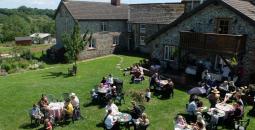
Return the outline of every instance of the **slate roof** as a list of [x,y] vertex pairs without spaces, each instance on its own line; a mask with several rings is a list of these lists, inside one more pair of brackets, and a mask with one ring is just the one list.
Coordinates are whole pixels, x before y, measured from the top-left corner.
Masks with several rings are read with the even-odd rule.
[[65,6],[73,17],[74,19],[79,20],[127,20],[128,18],[128,5],[124,4],[122,4],[119,6],[111,5],[111,3],[97,2],[78,1],[71,1],[67,2],[63,2]]
[[177,25],[181,22],[188,18],[193,16],[193,15],[206,7],[211,4],[220,4],[231,10],[244,19],[252,25],[255,26],[255,4],[248,0],[207,0],[201,5],[197,7],[191,11],[187,13],[185,13],[178,18],[176,20],[169,24],[147,39],[146,38],[146,43],[148,43],[156,38],[168,30]]
[[30,37],[15,37],[15,41],[23,41],[26,40],[24,41],[28,40],[32,40],[32,38]]
[[130,12],[129,22],[132,23],[139,23],[158,24],[168,24],[172,22],[184,13],[184,4],[178,3],[155,3],[151,4],[133,4],[129,5],[129,10],[130,8],[129,14]]

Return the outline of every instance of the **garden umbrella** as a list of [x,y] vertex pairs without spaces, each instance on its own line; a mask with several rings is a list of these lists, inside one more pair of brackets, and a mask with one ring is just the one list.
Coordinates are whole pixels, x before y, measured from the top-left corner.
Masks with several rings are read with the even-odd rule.
[[206,93],[206,89],[205,89],[201,87],[197,87],[190,89],[188,92],[188,94],[194,94],[198,95],[205,94]]

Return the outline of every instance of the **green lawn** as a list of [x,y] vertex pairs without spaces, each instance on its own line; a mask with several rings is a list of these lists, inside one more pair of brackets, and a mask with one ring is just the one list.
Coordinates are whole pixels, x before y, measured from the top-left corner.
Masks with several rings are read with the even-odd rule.
[[[96,105],[86,105],[90,103],[90,91],[96,84],[100,82],[102,77],[112,73],[114,77],[118,77],[124,80],[124,90],[127,95],[125,98],[126,99],[126,103],[119,107],[121,111],[126,110],[130,107],[130,100],[131,102],[130,93],[132,91],[140,91],[144,92],[148,85],[148,78],[141,84],[129,84],[130,76],[123,77],[122,73],[115,65],[121,63],[121,68],[127,67],[139,61],[142,58],[126,56],[118,56],[115,55],[79,63],[78,68],[78,75],[74,77],[66,77],[67,68],[72,65],[59,65],[53,66],[54,68],[36,71],[31,71],[23,73],[15,74],[4,77],[0,77],[0,90],[1,92],[0,97],[2,100],[0,109],[1,113],[0,120],[0,130],[32,129],[29,127],[30,121],[27,111],[32,107],[32,104],[38,101],[42,93],[47,94],[52,94],[60,98],[62,93],[67,92],[74,92],[80,97],[82,115],[87,118],[84,120],[77,121],[73,124],[69,124],[68,126],[55,128],[55,129],[68,130],[102,130],[102,128],[97,126],[102,120],[104,118],[105,112],[104,108],[100,108]],[[146,111],[145,111],[149,116],[151,123],[150,130],[173,130],[173,119],[176,115],[178,113],[184,112],[186,103],[189,97],[184,91],[180,91],[176,89],[175,92],[175,99],[161,100],[154,97],[153,98],[150,103],[145,103]],[[255,122],[253,121],[250,126],[250,130],[255,127]],[[34,129],[42,128],[40,126]],[[179,87],[185,87],[184,85]]]

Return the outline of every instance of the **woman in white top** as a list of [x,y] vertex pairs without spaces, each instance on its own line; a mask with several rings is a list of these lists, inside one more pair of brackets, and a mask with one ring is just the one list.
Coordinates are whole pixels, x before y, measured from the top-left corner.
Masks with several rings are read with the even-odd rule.
[[119,113],[118,107],[114,104],[112,100],[110,100],[105,108],[107,113],[110,109],[111,110],[113,115],[115,115]]

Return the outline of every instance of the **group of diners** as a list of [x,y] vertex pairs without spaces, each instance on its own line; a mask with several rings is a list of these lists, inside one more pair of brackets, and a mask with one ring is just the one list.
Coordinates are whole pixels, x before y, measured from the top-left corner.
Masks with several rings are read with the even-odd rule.
[[134,126],[134,130],[144,130],[148,127],[150,123],[148,117],[146,113],[145,114],[143,108],[140,107],[142,106],[136,105],[138,104],[134,101],[131,102],[132,106],[129,110],[129,112],[128,113],[124,113],[120,112],[118,107],[114,103],[112,100],[109,100],[105,108],[106,112],[106,114],[103,121],[105,126],[105,129],[110,130],[120,130],[120,126],[124,126],[125,127],[130,128],[130,126]]
[[161,95],[161,98],[173,98],[174,96],[174,84],[172,80],[170,78],[166,80],[161,80],[160,75],[159,76],[158,72],[154,73],[151,77],[150,82],[150,89],[154,91],[156,93],[154,94]]
[[109,74],[108,77],[103,77],[100,83],[97,87],[98,88],[92,89],[91,94],[92,102],[98,101],[102,102],[100,101],[106,102],[111,99],[116,99],[118,97],[122,96],[122,91],[123,81],[119,79],[113,78],[112,74]]
[[[189,123],[188,125],[185,121],[180,119],[184,117],[177,116],[176,123],[176,130],[194,130],[192,129],[199,130],[212,129],[218,126],[219,125],[223,125],[232,128],[234,127],[234,122],[242,119],[244,114],[244,104],[241,98],[241,94],[238,90],[236,93],[227,93],[223,99],[220,98],[220,91],[219,91],[215,88],[213,88],[207,98],[208,98],[209,102],[210,102],[211,106],[208,108],[204,106],[202,101],[198,98],[198,96],[193,94],[191,95],[190,96],[189,102],[186,107],[187,113],[188,116],[186,117]],[[229,100],[234,100],[230,103]],[[199,124],[198,120],[201,121]],[[194,128],[194,127],[198,127],[199,128]],[[201,120],[200,118],[202,118],[202,121]],[[206,123],[203,122],[208,122]],[[196,124],[195,126],[193,125]]]
[[33,104],[33,108],[29,111],[30,116],[32,120],[35,120],[35,123],[39,125],[40,123],[44,124],[44,129],[47,130],[52,130],[54,125],[57,123],[62,122],[66,122],[68,119],[77,120],[83,117],[80,115],[79,100],[75,93],[70,93],[69,97],[64,100],[66,101],[62,102],[51,102],[49,101],[47,96],[46,95],[42,95],[40,100],[39,100],[37,104]]

